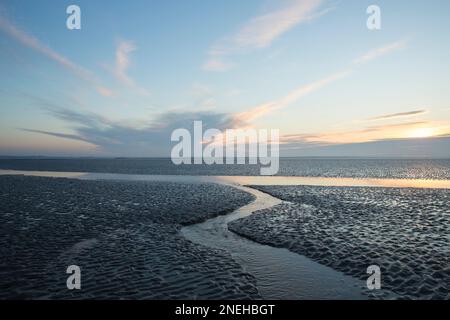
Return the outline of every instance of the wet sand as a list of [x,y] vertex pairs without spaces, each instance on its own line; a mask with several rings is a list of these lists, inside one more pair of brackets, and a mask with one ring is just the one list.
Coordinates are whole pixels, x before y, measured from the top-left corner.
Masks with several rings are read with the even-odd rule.
[[380,265],[382,274],[382,288],[391,290],[401,298],[424,299],[449,299],[450,285],[450,197],[447,189],[384,188],[296,186],[252,186],[255,188],[285,201],[274,207],[260,211],[252,215],[230,223],[229,228],[238,234],[263,244],[284,248],[308,257],[315,261],[360,279],[367,279],[366,269],[370,265]]
[[[227,186],[212,184],[190,184],[162,182],[87,181],[73,179],[14,176],[0,176],[0,299],[50,299],[71,298],[116,299],[120,298],[139,299],[248,299],[259,298],[254,277],[245,272],[226,251],[213,249],[187,241],[180,233],[181,226],[196,223],[234,210],[253,200],[251,195]],[[82,289],[70,291],[66,288],[66,268],[73,264],[80,266]]]
[[227,227],[229,223],[238,219],[249,216],[259,210],[268,209],[280,204],[281,200],[252,188],[236,185],[235,187],[255,196],[255,201],[240,208],[229,214],[209,219],[202,223],[186,226],[181,229],[182,234],[193,243],[204,244],[213,249],[220,249],[230,253],[233,258],[247,271],[255,277],[259,293],[263,299],[275,300],[279,299],[286,300],[324,300],[329,299],[358,300],[376,298],[396,298],[393,294],[385,290],[380,290],[375,295],[367,289],[365,282],[313,261],[305,256],[283,249],[257,243],[230,231]]
[[[282,183],[279,177],[256,180],[252,177],[167,176],[47,172],[21,172],[0,170],[0,174],[18,174],[69,177],[78,179],[63,179],[10,176],[0,176],[1,200],[6,199],[0,206],[1,244],[14,244],[9,248],[3,245],[0,254],[4,259],[0,265],[0,298],[134,298],[138,299],[217,298],[329,299],[394,298],[441,298],[448,294],[448,267],[448,190],[400,188],[366,188],[328,187],[334,183],[340,185],[339,179],[294,177],[289,181],[293,186],[266,186],[269,182]],[[65,268],[84,258],[89,272],[83,281],[83,293],[67,292]],[[365,270],[369,261],[383,263],[383,291],[371,295],[362,287],[367,276]],[[421,184],[418,180],[397,180],[349,179],[343,184],[400,186]],[[239,184],[254,180],[263,186],[244,187]],[[295,186],[304,182],[322,184],[327,187]],[[404,216],[409,228],[403,232]]]

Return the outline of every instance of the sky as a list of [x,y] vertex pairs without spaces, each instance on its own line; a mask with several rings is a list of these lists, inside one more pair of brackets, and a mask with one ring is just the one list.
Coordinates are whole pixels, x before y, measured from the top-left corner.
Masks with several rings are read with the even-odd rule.
[[[228,129],[235,128],[280,129],[280,155],[293,156],[401,156],[450,157],[450,30],[450,1],[304,0],[201,0],[105,1],[1,0],[0,8],[0,155],[91,156],[170,156],[171,132],[178,128],[191,128],[193,120],[202,120],[206,128]],[[66,8],[73,3],[81,8],[81,30],[68,30]],[[381,30],[367,29],[367,7],[376,4],[381,10]]]

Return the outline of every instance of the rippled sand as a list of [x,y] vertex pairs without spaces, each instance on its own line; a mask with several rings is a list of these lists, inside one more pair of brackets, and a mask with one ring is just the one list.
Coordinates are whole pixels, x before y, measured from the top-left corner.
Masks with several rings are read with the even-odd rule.
[[380,265],[382,274],[382,288],[391,290],[403,298],[438,299],[448,299],[450,290],[450,199],[448,190],[442,189],[376,188],[356,187],[281,186],[255,186],[255,188],[284,200],[282,204],[272,208],[260,211],[248,217],[231,222],[228,227],[236,233],[261,243],[279,247],[283,247],[350,275],[367,280],[366,268],[370,265]]
[[[248,274],[225,252],[193,244],[179,234],[181,225],[192,224],[220,214],[225,214],[253,200],[251,195],[230,187],[211,184],[194,184],[154,182],[83,181],[73,179],[14,176],[1,176],[0,181],[0,299],[72,298],[193,299],[242,299],[259,297],[254,278]],[[81,267],[81,290],[69,291],[66,287],[66,267],[74,263]]]

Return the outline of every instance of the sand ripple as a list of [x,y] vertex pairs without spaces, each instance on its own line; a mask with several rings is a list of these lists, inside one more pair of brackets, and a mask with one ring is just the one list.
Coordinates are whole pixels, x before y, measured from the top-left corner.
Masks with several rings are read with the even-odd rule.
[[[258,298],[255,279],[244,271],[226,252],[207,248],[188,241],[178,233],[182,225],[194,223],[231,211],[253,200],[251,195],[230,187],[211,184],[192,184],[157,182],[84,181],[72,179],[13,176],[1,176],[0,181],[0,299],[69,298],[113,299],[120,298],[143,299],[239,299]],[[66,267],[74,263],[81,267],[81,290],[69,291],[66,287]]]
[[285,200],[282,204],[230,223],[229,228],[236,233],[261,243],[289,249],[335,269],[362,279],[367,279],[366,268],[374,263],[382,268],[382,288],[391,290],[405,298],[438,299],[448,299],[450,290],[450,202],[448,190],[432,189],[369,188],[359,187],[268,186],[255,186],[254,188]]

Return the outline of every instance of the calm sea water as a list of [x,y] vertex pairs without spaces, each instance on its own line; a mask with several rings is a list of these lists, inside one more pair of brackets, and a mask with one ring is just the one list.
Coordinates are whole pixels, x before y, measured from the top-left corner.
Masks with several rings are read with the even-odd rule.
[[[280,170],[277,175],[282,176],[328,177],[377,178],[417,179],[450,179],[450,159],[363,159],[333,158],[280,158]],[[0,159],[0,169],[50,171],[85,172],[168,175],[209,175],[232,176],[260,176],[260,165],[183,165],[177,166],[172,163],[170,159],[158,158],[135,159],[131,158],[109,159],[46,159]]]

